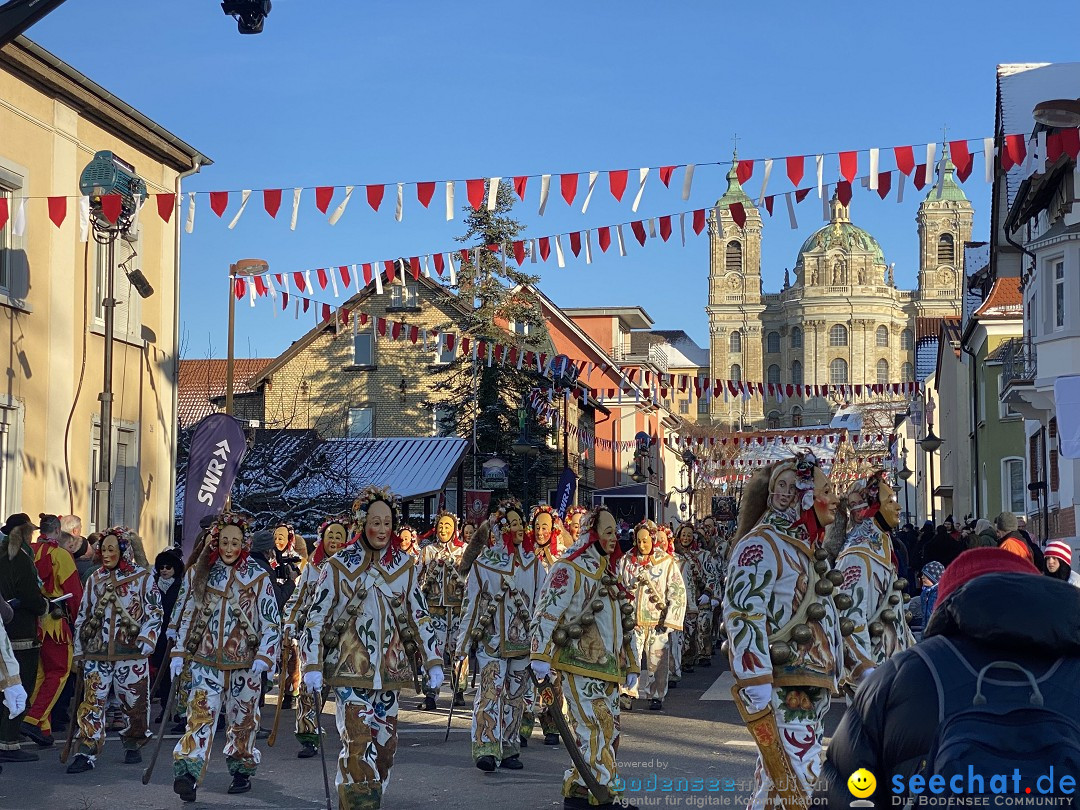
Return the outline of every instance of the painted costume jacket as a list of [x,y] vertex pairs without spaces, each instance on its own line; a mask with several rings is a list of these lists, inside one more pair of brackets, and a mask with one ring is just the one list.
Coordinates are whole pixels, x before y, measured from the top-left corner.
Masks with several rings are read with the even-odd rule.
[[4,626],[0,623],[0,691],[21,684],[21,680],[19,663],[14,654],[9,637]]
[[[760,523],[731,547],[723,604],[723,617],[729,640],[730,667],[739,686],[769,683],[779,686],[825,687],[836,694],[842,672],[842,644],[837,611],[831,597],[816,594],[817,587],[832,592],[831,585],[815,567],[815,551],[818,546],[809,540],[803,527],[793,528],[793,513],[768,509]],[[770,647],[773,643],[790,646],[792,654],[786,663],[773,666]],[[796,643],[790,636],[797,626],[809,627],[810,641]],[[814,605],[820,605],[821,618],[814,620],[807,615]]]
[[377,557],[361,543],[356,543],[339,552],[323,564],[307,619],[306,633],[302,642],[305,671],[322,670],[327,686],[383,690],[394,690],[415,684],[414,655],[407,647],[417,646],[419,657],[428,669],[442,665],[442,649],[431,625],[425,599],[420,589],[418,568],[412,555],[391,544]]
[[464,600],[467,579],[459,574],[457,568],[461,561],[466,546],[455,544],[452,540],[444,543],[437,540],[421,549],[419,563],[421,588],[430,607],[460,609]]
[[[53,540],[42,540],[36,546],[34,560],[38,575],[42,583],[41,591],[47,599],[55,599],[66,594],[72,594],[66,602],[65,609],[71,617],[77,613],[83,594],[83,589],[72,555]],[[65,617],[56,618],[47,613],[39,619],[38,632],[39,639],[49,637],[59,642],[70,642],[72,638],[70,626]]]
[[[256,659],[262,660],[272,669],[280,653],[280,615],[270,574],[243,556],[232,565],[227,565],[219,559],[209,569],[203,599],[197,600],[193,592],[182,615],[175,648],[190,660],[224,671],[250,668]],[[185,573],[185,586],[181,592],[192,591],[194,570]]]
[[282,616],[283,632],[293,639],[299,639],[305,628],[307,616],[314,598],[317,583],[325,563],[325,559],[316,563],[310,559],[301,573],[299,581],[285,605]]
[[[513,553],[508,552],[504,543],[499,542],[484,549],[475,560],[469,576],[467,594],[457,645],[457,650],[466,650],[474,643],[482,647],[489,656],[509,659],[527,657],[530,652],[529,632],[532,612],[544,575],[543,567],[535,555],[518,546]],[[482,631],[482,638],[475,642],[471,637],[472,631],[478,628]]]
[[687,605],[687,595],[684,581],[674,556],[656,550],[647,558],[643,559],[631,552],[619,561],[617,572],[621,582],[635,597],[637,627],[646,629],[661,625],[671,630],[683,630]]
[[844,641],[844,656],[847,682],[856,687],[866,670],[876,667],[895,654],[914,644],[914,639],[906,623],[902,592],[896,588],[898,576],[893,566],[891,540],[875,523],[873,517],[857,523],[847,537],[843,548],[834,565],[843,575],[843,583],[838,589],[852,598],[852,606],[841,615],[854,621],[854,630]]
[[695,616],[699,611],[698,598],[710,588],[702,558],[704,553],[700,550],[687,549],[683,551],[676,551],[675,558],[682,574],[686,588],[686,614]]
[[162,621],[161,591],[157,588],[151,571],[138,566],[125,573],[119,566],[112,569],[98,568],[87,578],[75,625],[74,654],[86,660],[113,661],[148,657],[139,646],[146,644],[152,650],[156,644]]
[[[632,598],[621,598],[618,584],[605,585],[602,580],[607,571],[608,559],[591,544],[578,555],[567,554],[554,563],[539,594],[531,626],[531,658],[549,662],[553,669],[615,683],[624,683],[628,673],[638,673],[640,656],[632,632],[623,630],[621,608],[622,604],[633,605]],[[557,642],[570,626],[580,626],[581,633],[568,634],[563,645]],[[594,600],[602,603],[599,611],[592,611]],[[592,620],[580,621],[588,613]]]

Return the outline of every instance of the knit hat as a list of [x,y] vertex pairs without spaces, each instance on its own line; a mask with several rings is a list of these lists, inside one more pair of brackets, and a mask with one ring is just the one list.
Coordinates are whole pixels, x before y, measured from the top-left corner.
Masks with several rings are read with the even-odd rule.
[[990,521],[984,518],[980,518],[975,525],[975,532],[980,534],[986,531],[993,531],[993,526]]
[[1025,559],[999,547],[969,549],[960,554],[945,570],[938,583],[938,597],[935,609],[943,603],[951,593],[969,581],[984,574],[1001,573],[1023,573],[1039,575],[1039,571]]
[[252,553],[263,553],[270,550],[274,547],[274,541],[273,532],[266,529],[255,532],[253,537],[251,549]]
[[1016,532],[1018,528],[1018,521],[1016,516],[1011,512],[1006,511],[999,514],[995,519],[996,528],[1007,533]]
[[920,575],[927,577],[934,585],[938,584],[945,569],[944,565],[938,561],[931,561],[924,566]]
[[1048,542],[1043,553],[1046,558],[1053,557],[1071,566],[1072,554],[1072,550],[1069,544],[1059,540]]

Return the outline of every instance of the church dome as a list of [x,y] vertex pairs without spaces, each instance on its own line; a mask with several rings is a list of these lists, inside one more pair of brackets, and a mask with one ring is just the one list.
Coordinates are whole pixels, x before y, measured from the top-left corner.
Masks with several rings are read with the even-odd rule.
[[842,205],[834,195],[831,204],[831,213],[830,222],[810,235],[801,246],[796,263],[796,267],[802,267],[804,254],[816,252],[825,252],[831,249],[840,249],[846,253],[857,252],[870,252],[873,256],[873,265],[885,265],[883,250],[875,238],[863,229],[850,222],[847,206]]

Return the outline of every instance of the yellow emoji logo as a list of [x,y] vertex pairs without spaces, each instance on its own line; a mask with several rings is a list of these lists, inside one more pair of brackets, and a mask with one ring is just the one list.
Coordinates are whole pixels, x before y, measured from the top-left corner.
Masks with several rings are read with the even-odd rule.
[[872,795],[876,788],[876,778],[870,771],[864,768],[860,768],[851,775],[848,780],[848,787],[851,794],[857,798],[866,798]]

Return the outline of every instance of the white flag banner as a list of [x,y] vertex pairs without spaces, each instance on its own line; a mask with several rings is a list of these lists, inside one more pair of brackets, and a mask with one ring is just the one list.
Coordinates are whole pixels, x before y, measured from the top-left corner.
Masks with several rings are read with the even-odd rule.
[[499,186],[502,178],[500,177],[491,177],[488,182],[487,209],[490,212],[496,209]]
[[642,198],[647,178],[650,170],[647,166],[639,169],[639,185],[632,207],[632,212],[636,213]]
[[530,257],[530,263],[536,264],[538,260],[536,247],[535,240],[531,239],[532,240],[528,240]]
[[304,276],[306,287],[306,291],[309,295],[314,293],[314,286],[311,279],[310,270],[304,270]]
[[327,269],[332,287],[332,291],[335,298],[339,297],[339,290],[337,282],[337,275],[338,269],[330,265]]
[[650,239],[656,239],[657,235],[655,223],[655,219],[651,218],[647,219],[648,227],[648,234]]
[[760,193],[758,202],[758,206],[761,206],[764,202],[767,186],[770,178],[773,165],[773,159],[766,159],[764,162],[764,171]]
[[351,184],[345,187],[345,194],[343,200],[336,208],[329,219],[329,224],[333,226],[337,224],[344,212],[351,198],[354,188]]
[[817,186],[819,198],[823,197],[824,193],[823,182],[823,155],[815,155],[816,167]]
[[588,188],[585,200],[582,209],[582,213],[586,213],[594,191],[599,172],[597,171],[590,171],[589,173]]
[[616,226],[617,242],[620,256],[624,257],[627,255],[625,245],[624,237],[621,224]]
[[585,232],[585,256],[586,264],[592,264],[592,259],[591,236],[591,231],[587,230]]
[[937,143],[928,143],[926,146],[926,175],[928,179],[933,180],[933,171],[936,164],[936,157]]
[[195,214],[196,192],[188,192],[188,210],[185,225],[185,233],[192,234],[195,220]]
[[[272,299],[276,300],[277,294],[277,290],[274,284],[272,275],[267,274],[265,278],[266,283],[269,295]],[[276,306],[274,309],[276,310]]]
[[[229,224],[228,229],[234,229],[245,209],[251,195],[251,189],[246,189],[241,191],[241,204],[237,212]],[[254,306],[254,299],[252,299],[252,306]]]
[[84,243],[88,241],[89,236],[90,216],[90,202],[88,196],[81,196],[79,202],[79,218],[80,242]]
[[792,230],[797,230],[798,226],[791,192],[785,192],[785,200],[789,219],[789,223]]
[[396,221],[401,222],[403,218],[403,195],[404,183],[397,183],[396,188],[396,195],[395,218]]
[[366,284],[363,284],[361,280],[362,273],[358,272],[358,265],[354,263],[351,267],[351,271],[356,287],[356,292],[360,293]]
[[294,188],[293,193],[293,201],[290,222],[290,230],[295,230],[296,228],[299,207],[302,189],[300,188]]
[[450,286],[457,286],[457,270],[455,265],[454,254],[452,252],[447,254],[448,258],[450,282]]
[[871,148],[869,151],[869,189],[875,191],[879,188],[878,183],[880,152],[879,148]]
[[16,236],[21,237],[25,235],[27,223],[26,214],[26,198],[22,197],[19,201],[19,205],[16,213],[13,219],[12,226],[12,233]]
[[684,201],[690,199],[691,190],[695,168],[695,164],[687,164],[684,175],[684,181],[682,191],[682,198]]
[[561,240],[561,235],[555,235],[555,245],[556,251],[557,265],[560,269],[565,267],[565,260]]
[[376,261],[372,263],[374,271],[374,278],[376,290],[376,294],[380,295],[383,294],[382,273],[382,266],[380,262]]
[[897,202],[898,204],[903,202],[905,182],[906,177],[903,172],[898,171],[894,173],[897,180]]
[[538,213],[542,217],[545,213],[550,190],[551,174],[545,174],[541,176],[540,204]]
[[423,255],[423,274],[425,278],[431,278],[430,268],[429,267],[429,255]]
[[681,240],[682,245],[684,248],[686,244],[685,223],[685,212],[679,213],[679,224]]

